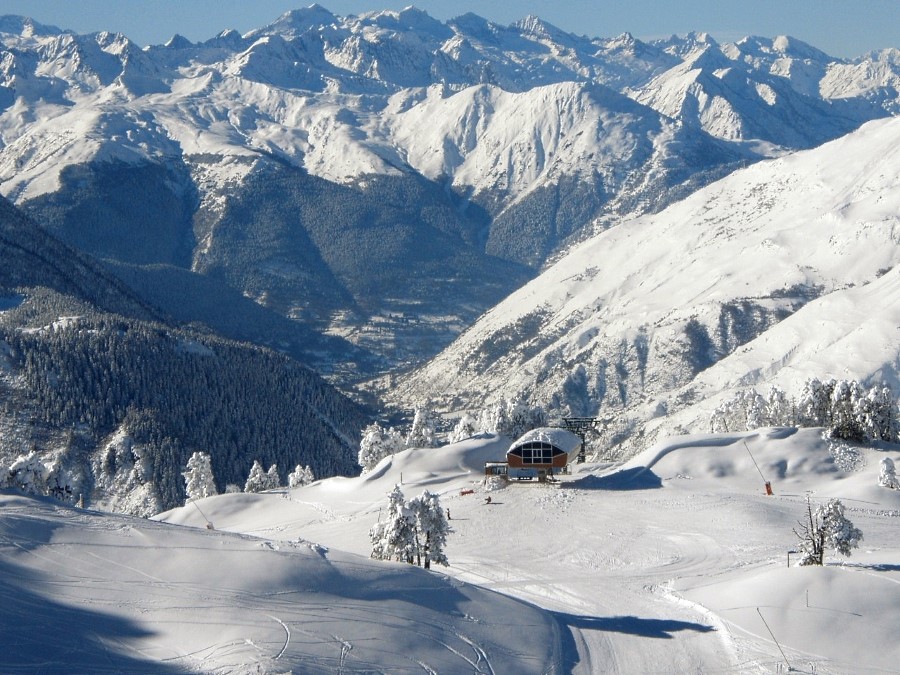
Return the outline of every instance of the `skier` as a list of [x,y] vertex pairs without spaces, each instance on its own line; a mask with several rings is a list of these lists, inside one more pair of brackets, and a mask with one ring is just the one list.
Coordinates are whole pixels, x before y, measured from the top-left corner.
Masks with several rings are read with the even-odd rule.
[[488,496],[487,496],[485,500],[485,504],[491,504],[492,499],[490,495]]

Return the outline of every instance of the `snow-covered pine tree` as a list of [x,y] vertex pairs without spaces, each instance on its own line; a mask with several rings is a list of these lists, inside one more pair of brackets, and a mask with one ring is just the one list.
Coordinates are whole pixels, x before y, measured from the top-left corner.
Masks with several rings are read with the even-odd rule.
[[477,433],[477,421],[471,414],[465,413],[457,422],[449,437],[449,443],[456,443],[471,437]]
[[266,490],[276,489],[276,488],[280,487],[280,478],[278,473],[277,464],[272,464],[266,472]]
[[716,408],[711,417],[711,429],[713,433],[741,431],[754,429],[770,425],[770,419],[767,400],[762,397],[754,388],[737,391],[733,397],[725,401]]
[[710,419],[710,433],[727,433],[735,430],[735,422],[736,416],[734,412],[735,403],[735,399],[731,398],[724,401],[715,408]]
[[841,380],[835,384],[831,397],[831,422],[829,426],[829,434],[834,438],[853,441],[865,441],[866,437],[857,414],[857,403],[863,396],[862,390],[857,381]]
[[823,382],[814,377],[807,380],[802,391],[797,403],[798,425],[805,427],[829,426],[831,422],[831,395],[836,383],[832,378]]
[[444,549],[450,529],[437,494],[427,490],[409,502],[409,509],[415,517],[417,564],[424,564],[425,569],[429,569],[432,562],[445,566],[449,565]]
[[765,406],[766,426],[794,426],[796,423],[793,404],[783,389],[773,384],[770,388],[766,398]]
[[244,493],[254,493],[261,492],[268,489],[268,481],[267,476],[259,460],[254,460],[246,482],[244,488]]
[[397,442],[397,434],[392,430],[386,430],[376,422],[363,429],[358,456],[358,463],[362,468],[363,473],[370,471],[385,457],[390,455],[399,450]]
[[521,401],[511,400],[503,398],[483,409],[479,415],[478,426],[482,432],[500,434],[515,439],[532,429],[546,425],[546,415],[543,409],[539,407],[531,407]]
[[309,466],[302,466],[298,464],[293,472],[289,476],[289,487],[294,488],[304,486],[310,484],[315,480],[313,472]]
[[182,474],[185,480],[186,503],[194,499],[199,499],[218,494],[212,469],[210,455],[196,450],[187,462],[186,469]]
[[478,426],[483,432],[495,434],[503,434],[509,427],[507,415],[508,407],[508,403],[505,398],[501,398],[500,400],[487,406],[481,410],[478,421]]
[[743,392],[744,425],[745,430],[750,430],[768,426],[767,407],[766,399],[754,389],[750,389]]
[[26,455],[21,455],[9,466],[7,484],[28,494],[47,495],[47,468],[36,451],[33,450]]
[[514,439],[518,438],[527,432],[533,429],[547,425],[546,414],[542,408],[529,406],[521,401],[517,400],[507,402],[507,413],[506,415],[508,426],[504,433]]
[[895,489],[900,489],[900,482],[896,475],[896,470],[894,461],[890,458],[885,457],[880,460],[879,486]]
[[427,407],[420,407],[415,410],[414,420],[406,439],[406,448],[431,448],[436,446],[434,413]]
[[798,536],[800,548],[803,554],[798,565],[805,566],[823,564],[825,550],[831,548],[841,555],[850,556],[852,548],[857,548],[859,543],[863,538],[863,534],[844,514],[844,507],[840,499],[831,499],[825,504],[820,506],[813,512],[809,498],[807,496],[807,520],[799,522],[800,530],[795,529],[794,533]]
[[370,537],[372,544],[371,558],[385,560],[394,559],[412,564],[414,559],[415,551],[415,517],[406,505],[404,496],[398,484],[388,495],[388,505],[386,518],[377,522],[370,530]]
[[881,440],[891,442],[898,440],[898,431],[897,420],[895,412],[896,406],[890,387],[883,385],[870,388],[866,395],[856,402],[856,416],[864,434],[868,440]]
[[824,505],[819,507],[816,515],[821,519],[823,529],[825,533],[825,547],[833,549],[840,554],[846,556],[851,556],[851,549],[858,547],[859,543],[863,538],[862,532],[845,516],[843,503],[838,499],[831,499]]

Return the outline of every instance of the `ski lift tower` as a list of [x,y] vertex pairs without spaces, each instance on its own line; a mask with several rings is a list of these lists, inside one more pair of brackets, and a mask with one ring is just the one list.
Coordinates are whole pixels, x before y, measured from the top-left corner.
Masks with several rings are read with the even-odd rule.
[[577,458],[577,463],[584,463],[586,460],[586,431],[596,429],[598,419],[595,417],[564,417],[563,422],[564,428],[576,434],[580,437],[582,442],[580,451]]

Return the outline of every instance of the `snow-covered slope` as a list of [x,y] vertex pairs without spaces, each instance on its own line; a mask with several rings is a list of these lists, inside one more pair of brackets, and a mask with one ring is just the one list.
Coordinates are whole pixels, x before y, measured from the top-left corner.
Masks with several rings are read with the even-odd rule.
[[[382,370],[418,362],[442,348],[480,313],[504,297],[569,242],[580,239],[596,222],[613,223],[623,216],[654,212],[743,164],[836,138],[866,121],[896,112],[898,60],[891,50],[841,62],[791,38],[750,38],[724,46],[701,34],[647,44],[627,34],[612,38],[579,38],[533,17],[502,27],[470,14],[443,23],[414,8],[340,17],[317,5],[291,12],[243,36],[230,30],[199,44],[175,35],[168,43],[141,49],[120,34],[75,35],[12,16],[0,22],[0,193],[22,206],[66,242],[96,255],[132,265],[173,265],[205,276],[313,330],[341,335],[375,354]],[[338,370],[372,374],[368,364],[329,352],[318,366],[341,362]],[[425,276],[408,284],[408,267]],[[343,252],[366,250],[364,261]],[[273,224],[268,232],[253,216]]]
[[[282,494],[220,495],[187,507],[161,515],[162,520],[203,528],[208,517],[217,529],[251,534],[285,544],[301,538],[367,556],[370,549],[368,530],[382,515],[388,493],[398,482],[408,500],[426,489],[438,493],[454,527],[446,548],[450,566],[440,573],[531,602],[552,612],[561,629],[561,650],[550,672],[630,674],[640,672],[777,672],[788,667],[762,621],[769,622],[791,667],[824,674],[876,673],[892,669],[900,653],[890,633],[900,607],[896,558],[900,548],[895,519],[900,511],[900,491],[877,487],[879,458],[897,458],[898,449],[857,448],[838,462],[819,430],[770,429],[746,434],[676,437],[660,443],[619,468],[585,463],[557,486],[524,483],[489,492],[482,482],[484,460],[502,458],[510,439],[487,436],[436,449],[409,450],[384,459],[369,475],[350,479],[329,479]],[[788,552],[797,548],[793,529],[805,513],[807,494],[815,506],[834,496],[843,500],[849,518],[863,531],[863,543],[847,560],[829,554],[824,568],[787,567]],[[487,650],[481,672],[503,672],[496,651]],[[773,486],[774,496],[766,496],[755,462]],[[514,636],[500,650],[518,651],[524,644]],[[544,672],[538,661],[519,672]]]
[[[658,111],[729,140],[775,142],[787,148],[805,147],[849,130],[878,113],[871,109],[835,110],[827,101],[868,100],[877,95],[886,109],[896,108],[897,58],[892,52],[874,53],[853,62],[841,62],[793,39],[749,39],[722,46],[707,36],[687,36],[648,46],[627,35],[612,39],[589,39],[567,34],[533,17],[505,28],[468,14],[444,25],[416,9],[341,18],[318,6],[293,12],[243,37],[230,32],[196,45],[181,38],[142,51],[122,35],[103,33],[81,37],[8,20],[4,25],[4,57],[0,80],[6,100],[0,126],[4,144],[3,193],[24,200],[56,188],[53,178],[66,165],[91,159],[185,155],[256,156],[269,153],[297,164],[321,177],[344,182],[372,173],[391,174],[414,168],[429,173],[416,159],[423,151],[405,123],[392,123],[397,114],[423,106],[410,120],[426,115],[437,123],[428,133],[450,139],[467,138],[465,152],[509,150],[509,165],[523,169],[507,177],[512,197],[533,186],[539,175],[524,168],[558,154],[546,144],[504,143],[482,132],[486,123],[477,108],[464,117],[458,113],[472,93],[441,111],[424,91],[436,85],[446,98],[484,84],[511,93],[539,92],[489,111],[507,126],[545,136],[549,121],[528,115],[528,109],[555,111],[561,126],[597,115],[565,104],[572,91],[545,87],[563,84],[608,86],[654,106]],[[441,168],[457,187],[477,191],[491,186],[492,165],[460,167],[444,162]],[[223,167],[219,187],[233,172]]]
[[[547,612],[502,595],[404,565],[375,562],[299,539],[288,542],[176,526],[64,507],[53,501],[0,494],[0,534],[2,606],[0,616],[7,642],[0,659],[3,672],[179,673],[194,672],[264,673],[461,672],[550,672],[561,659],[558,622]],[[526,630],[530,638],[511,649],[505,648]]]
[[[683,61],[632,92],[635,99],[689,126],[704,129],[715,137],[737,142],[747,141],[761,152],[812,147],[855,129],[859,125],[854,120],[888,114],[884,107],[865,98],[875,84],[845,64],[838,64],[821,52],[801,42],[783,36],[775,39],[746,38],[734,44],[720,45],[706,35],[692,37],[678,47],[685,52]],[[852,82],[859,87],[853,96],[824,96],[819,87],[827,73],[830,81]],[[887,92],[881,94],[889,111],[895,103]],[[840,69],[829,73],[831,67]]]
[[734,388],[776,382],[789,391],[796,391],[807,377],[848,377],[900,385],[900,219],[900,120],[870,123],[857,132],[817,149],[762,163],[735,173],[656,215],[644,217],[604,232],[574,249],[536,279],[491,310],[437,358],[405,379],[394,395],[414,401],[433,397],[448,408],[469,407],[500,396],[521,396],[567,413],[630,416],[634,431],[646,423],[705,428],[711,398]]

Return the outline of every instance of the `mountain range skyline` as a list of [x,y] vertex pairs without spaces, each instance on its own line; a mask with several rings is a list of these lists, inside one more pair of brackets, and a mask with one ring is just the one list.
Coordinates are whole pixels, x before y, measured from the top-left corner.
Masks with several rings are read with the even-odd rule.
[[[179,501],[177,469],[195,447],[217,449],[213,468],[232,483],[266,447],[296,447],[298,454],[260,458],[282,470],[308,463],[319,476],[348,472],[347,464],[314,463],[292,430],[263,419],[202,428],[190,417],[206,409],[228,410],[251,354],[228,341],[251,341],[285,377],[306,365],[395,425],[422,402],[449,414],[520,397],[557,415],[604,415],[622,452],[642,451],[654,429],[706,428],[709,409],[739,386],[801,386],[804,377],[854,377],[866,386],[896,378],[896,153],[900,102],[900,52],[891,49],[843,62],[796,38],[750,38],[724,44],[702,33],[647,43],[631,37],[579,38],[533,16],[506,28],[472,14],[443,23],[419,9],[341,18],[316,5],[242,35],[232,30],[199,44],[182,37],[147,49],[116,33],[73,34],[15,16],[0,17],[0,192],[30,221],[96,266],[95,283],[83,288],[78,262],[62,265],[52,292],[26,268],[11,270],[0,308],[10,355],[22,354],[0,378],[28,409],[26,417],[5,417],[17,449],[32,432],[20,420],[39,419],[50,427],[39,427],[105,501],[155,471],[160,489],[126,505],[143,513]],[[324,413],[344,461],[362,426],[359,410],[309,378],[335,401]],[[172,324],[161,332],[125,302],[112,320],[88,316],[124,292]],[[98,398],[90,394],[116,372],[118,383],[155,384]],[[212,353],[231,376],[199,395]],[[87,438],[73,446],[66,425],[81,420],[93,425]],[[853,345],[854,363],[819,342],[827,325],[830,344]],[[39,250],[39,230],[22,225],[15,231]],[[129,446],[156,462],[145,470],[129,459]],[[869,307],[866,331],[846,307]],[[799,375],[774,382],[772,376],[791,365]],[[198,377],[179,375],[186,353]],[[256,450],[236,453],[246,431]],[[160,382],[179,395],[159,400]],[[265,381],[255,389],[283,401]],[[297,377],[280,385],[302,393]],[[173,454],[166,438],[184,439]]]
[[[849,5],[839,2],[825,2],[814,13],[804,6],[766,1],[752,4],[698,0],[675,4],[658,1],[597,6],[584,0],[567,3],[457,0],[451,4],[429,0],[392,2],[380,0],[330,0],[320,4],[338,16],[400,10],[412,5],[443,21],[471,12],[504,26],[533,14],[565,31],[593,37],[612,37],[628,32],[645,41],[696,31],[709,33],[720,41],[732,41],[748,36],[788,35],[810,43],[834,57],[853,58],[874,50],[899,46],[895,27],[900,25],[900,4],[867,0]],[[177,33],[193,41],[204,41],[229,28],[243,33],[272,21],[286,12],[307,7],[308,3],[285,0],[265,0],[253,3],[195,0],[191,3],[151,2],[144,0],[90,0],[74,4],[43,0],[1,0],[0,14],[19,14],[43,23],[83,34],[104,31],[121,32],[140,45],[163,44]]]

